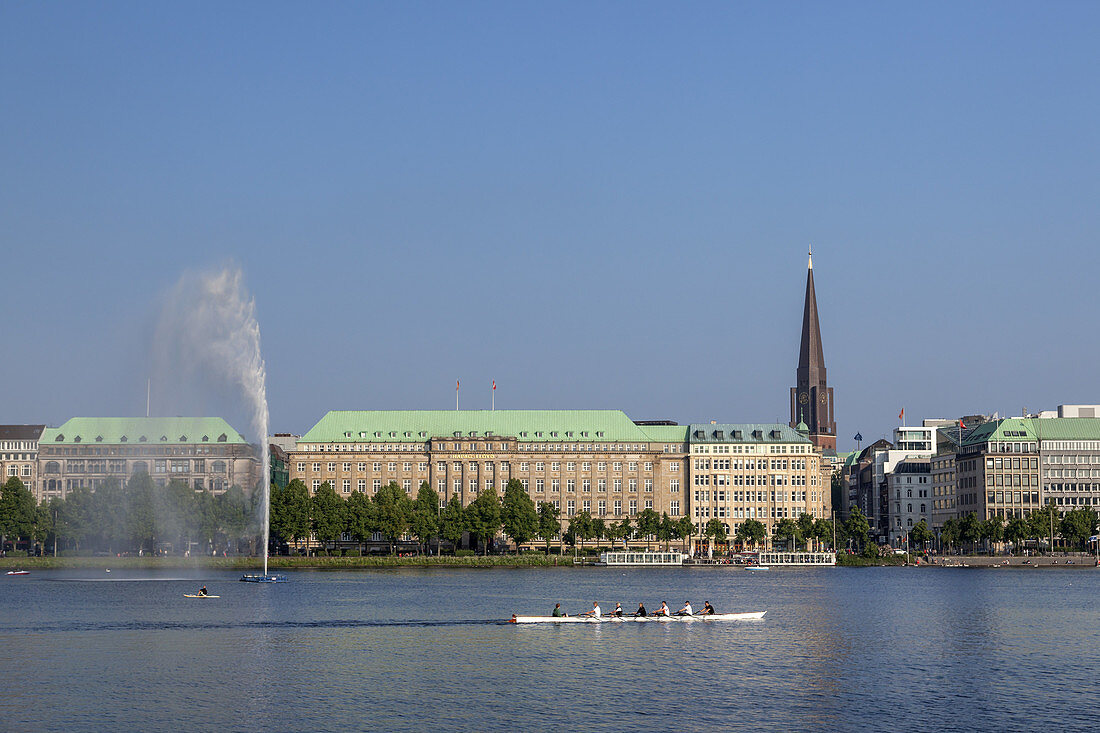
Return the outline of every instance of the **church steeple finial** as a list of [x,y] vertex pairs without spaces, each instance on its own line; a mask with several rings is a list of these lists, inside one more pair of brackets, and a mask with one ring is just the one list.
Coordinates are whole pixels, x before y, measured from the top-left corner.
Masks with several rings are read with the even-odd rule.
[[809,271],[813,269],[812,256],[812,245],[810,245],[808,254],[809,256],[808,267]]

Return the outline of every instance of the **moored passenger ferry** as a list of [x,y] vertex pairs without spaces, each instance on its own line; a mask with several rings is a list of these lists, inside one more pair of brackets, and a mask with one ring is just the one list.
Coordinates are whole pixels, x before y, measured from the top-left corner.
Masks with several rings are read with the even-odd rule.
[[600,553],[600,563],[610,566],[678,566],[682,565],[685,557],[684,553],[676,552],[646,551],[614,551]]
[[760,552],[758,558],[758,565],[763,566],[836,566],[836,555],[832,552]]

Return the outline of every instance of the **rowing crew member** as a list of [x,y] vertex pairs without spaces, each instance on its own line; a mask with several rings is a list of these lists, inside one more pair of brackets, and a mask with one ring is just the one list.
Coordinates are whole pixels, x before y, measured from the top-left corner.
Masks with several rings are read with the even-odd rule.
[[689,601],[685,601],[683,607],[678,611],[676,615],[681,616],[690,616],[694,615],[692,607]]
[[646,609],[643,603],[639,603],[638,610],[632,615],[635,617],[646,617],[647,613]]
[[560,609],[560,603],[556,603],[552,613],[552,617],[563,617],[568,616]]
[[663,616],[667,617],[671,615],[668,607],[666,602],[662,601],[660,608],[656,611],[655,615],[659,616]]
[[615,609],[613,610],[611,615],[617,617],[622,617],[624,614],[622,607],[621,609],[621,604],[617,602],[615,605]]
[[600,607],[597,602],[594,601],[592,610],[582,615],[588,617],[597,618],[597,619],[601,617],[601,611]]
[[714,615],[715,611],[713,607],[708,601],[704,601],[704,606],[701,613],[704,615]]

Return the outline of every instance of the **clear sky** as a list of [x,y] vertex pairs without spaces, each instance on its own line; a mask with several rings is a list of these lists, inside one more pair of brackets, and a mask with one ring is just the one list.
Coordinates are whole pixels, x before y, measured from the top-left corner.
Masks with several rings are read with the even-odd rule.
[[160,302],[185,271],[239,263],[260,317],[273,430],[304,432],[328,409],[449,408],[460,378],[463,408],[488,407],[494,378],[498,408],[620,408],[636,419],[786,421],[797,362],[807,246],[812,244],[824,343],[842,449],[890,431],[904,405],[908,419],[1100,402],[1097,280],[1100,269],[1100,3],[612,3],[52,3],[0,2],[0,202],[2,342],[0,422],[60,422],[74,415],[143,414],[151,337]]

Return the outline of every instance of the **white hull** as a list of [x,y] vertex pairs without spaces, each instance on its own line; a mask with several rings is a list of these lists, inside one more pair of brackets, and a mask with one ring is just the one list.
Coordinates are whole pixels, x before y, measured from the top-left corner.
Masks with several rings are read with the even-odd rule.
[[514,616],[509,622],[521,624],[546,623],[631,623],[654,622],[660,623],[675,622],[705,622],[751,620],[758,620],[763,618],[767,611],[705,615],[683,616],[658,616],[654,615],[643,617],[626,616],[622,617],[606,616],[599,618],[580,616],[555,617],[549,616]]

